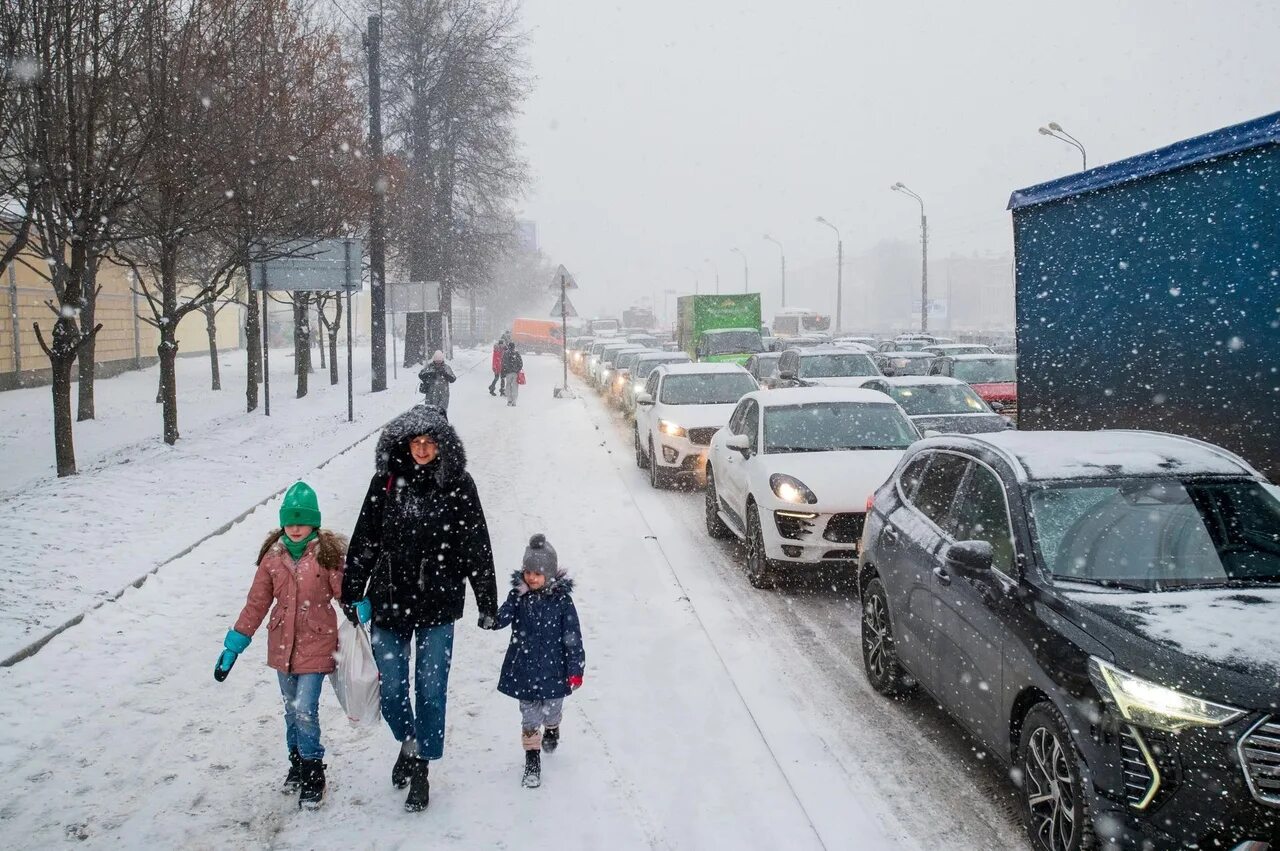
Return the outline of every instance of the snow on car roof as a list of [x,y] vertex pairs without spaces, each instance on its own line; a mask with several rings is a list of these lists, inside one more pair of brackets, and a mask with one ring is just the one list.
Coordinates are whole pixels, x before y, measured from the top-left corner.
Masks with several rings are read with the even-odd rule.
[[759,333],[759,328],[747,327],[733,327],[729,328],[725,328],[709,329],[702,332],[704,336],[713,334],[726,333],[738,333],[742,332]]
[[928,352],[921,351],[901,350],[890,350],[892,351],[879,352],[880,355],[886,358],[901,359],[935,359],[937,356]]
[[963,439],[988,445],[1008,458],[1020,478],[1032,480],[1080,479],[1100,477],[1218,475],[1263,477],[1242,459],[1224,449],[1192,438],[1150,431],[1103,430],[1099,431],[1005,431],[969,436]]
[[817,346],[807,347],[798,350],[799,356],[803,358],[825,355],[836,354],[869,354],[863,347],[837,344],[823,344]]
[[867,382],[883,382],[891,386],[948,385],[963,385],[967,384],[962,380],[946,376],[872,376],[867,378]]
[[1016,360],[1016,355],[1005,354],[974,353],[970,354],[947,355],[952,361],[977,361],[1000,360]]
[[816,387],[783,388],[764,391],[756,391],[746,395],[758,400],[762,407],[772,407],[839,402],[846,402],[885,405],[897,405],[889,397],[877,391],[858,388],[814,386]]
[[657,368],[665,370],[668,374],[697,374],[720,373],[743,373],[749,375],[743,367],[735,363],[709,362],[693,362],[691,363],[684,363],[662,364]]

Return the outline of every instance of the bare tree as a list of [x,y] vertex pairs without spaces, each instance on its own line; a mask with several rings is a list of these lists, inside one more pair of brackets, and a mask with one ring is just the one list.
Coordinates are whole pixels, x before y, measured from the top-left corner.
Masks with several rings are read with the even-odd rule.
[[[339,383],[338,360],[337,354],[338,348],[338,336],[343,322],[343,295],[339,293],[317,293],[317,315],[322,328],[324,338],[321,342],[322,346],[327,344],[329,354],[328,363],[330,375],[330,384],[335,386]],[[326,312],[330,304],[333,304],[334,314],[331,320]]]

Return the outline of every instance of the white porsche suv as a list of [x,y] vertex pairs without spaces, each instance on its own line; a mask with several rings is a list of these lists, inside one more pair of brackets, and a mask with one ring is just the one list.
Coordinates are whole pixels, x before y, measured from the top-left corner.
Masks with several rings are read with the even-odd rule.
[[649,374],[644,390],[636,394],[635,428],[634,435],[637,467],[649,470],[650,483],[655,489],[669,486],[679,477],[699,477],[712,435],[724,425],[743,395],[758,390],[757,382],[740,365],[728,363],[661,364]]
[[742,398],[725,427],[713,437],[706,465],[705,514],[708,533],[715,538],[739,537],[746,545],[747,578],[754,587],[771,588],[776,575],[785,570],[827,564],[855,567],[869,498],[894,470],[904,451],[920,434],[899,405],[882,393],[861,389],[833,388],[793,388],[751,393]]

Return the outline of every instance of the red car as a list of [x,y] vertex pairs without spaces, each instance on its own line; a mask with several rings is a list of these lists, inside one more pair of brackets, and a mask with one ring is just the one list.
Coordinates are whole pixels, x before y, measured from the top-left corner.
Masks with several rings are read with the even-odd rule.
[[979,396],[997,412],[1006,416],[1016,423],[1017,419],[1017,390],[1016,357],[1012,355],[990,354],[965,354],[941,357],[935,360],[930,369],[930,374],[954,377],[969,384]]

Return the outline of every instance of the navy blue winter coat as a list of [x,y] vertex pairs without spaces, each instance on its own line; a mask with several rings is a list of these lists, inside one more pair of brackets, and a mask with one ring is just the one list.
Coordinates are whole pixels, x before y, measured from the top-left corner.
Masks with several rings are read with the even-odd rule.
[[522,700],[546,700],[564,697],[570,694],[569,677],[584,675],[585,657],[578,616],[571,595],[573,582],[562,571],[536,592],[529,591],[519,571],[512,575],[512,590],[496,616],[498,627],[512,626],[511,638],[502,669],[498,689],[503,694]]

